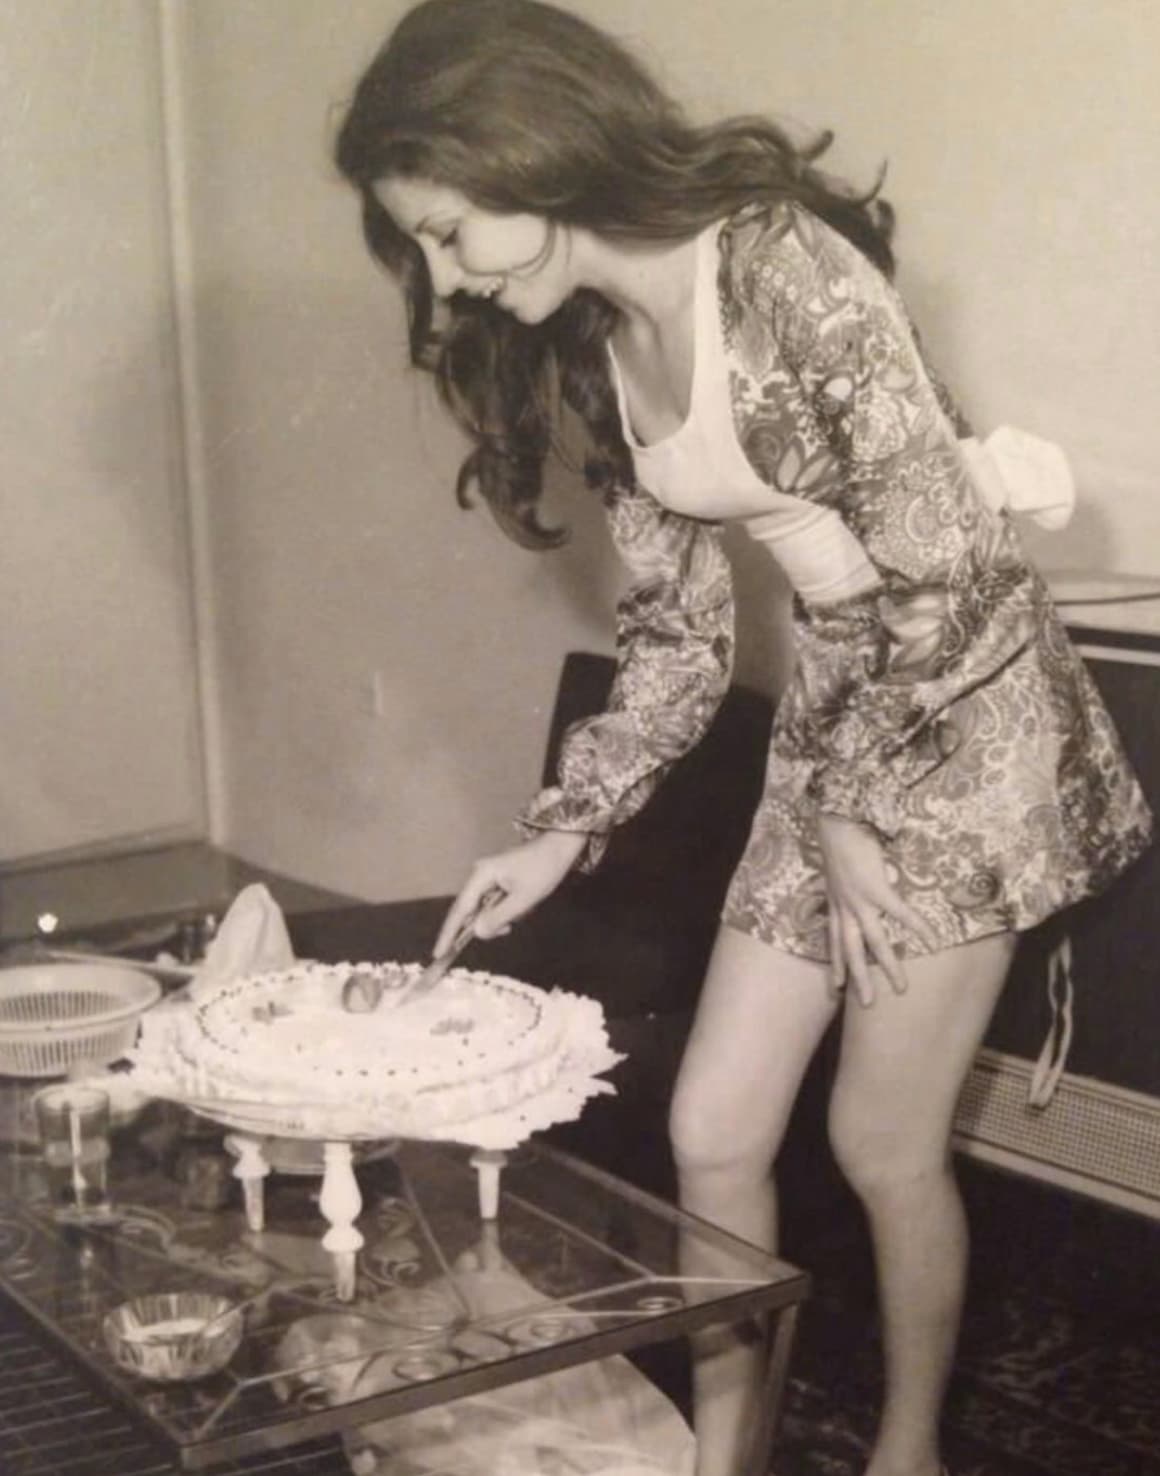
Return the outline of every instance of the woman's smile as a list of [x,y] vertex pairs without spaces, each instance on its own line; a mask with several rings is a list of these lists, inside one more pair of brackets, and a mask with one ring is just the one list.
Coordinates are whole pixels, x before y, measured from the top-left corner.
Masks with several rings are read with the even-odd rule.
[[422,251],[436,296],[447,299],[457,292],[489,300],[528,323],[540,322],[561,306],[577,285],[570,272],[562,232],[543,216],[526,213],[503,214],[483,209],[453,188],[416,176],[394,176],[378,182],[374,192],[399,229],[412,238]]

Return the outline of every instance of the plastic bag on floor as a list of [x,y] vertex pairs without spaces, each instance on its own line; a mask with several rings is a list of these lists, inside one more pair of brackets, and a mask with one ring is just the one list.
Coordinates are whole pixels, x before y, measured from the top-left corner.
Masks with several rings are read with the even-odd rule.
[[568,1369],[483,1395],[477,1395],[349,1432],[343,1440],[355,1476],[691,1476],[694,1462],[693,1436],[677,1409],[626,1358],[612,1357],[595,1364]]
[[[695,1446],[691,1430],[673,1403],[625,1357],[610,1357],[346,1432],[344,1443],[355,1476],[693,1476]],[[536,1322],[539,1309],[559,1316],[561,1309],[538,1293],[499,1252],[494,1227],[486,1226],[478,1248],[459,1257],[449,1276],[425,1284],[420,1294],[429,1299],[442,1293],[468,1312],[474,1327],[458,1335],[457,1343],[476,1342],[475,1356],[498,1356],[518,1350],[523,1329]],[[324,1372],[321,1382],[333,1398],[361,1397],[398,1384],[390,1357],[341,1363]],[[397,1301],[410,1295],[402,1289],[384,1295],[379,1314],[406,1316],[407,1308]],[[288,1348],[286,1364],[303,1363],[303,1347]],[[567,1312],[583,1325],[594,1326],[581,1312]],[[300,1331],[307,1335],[315,1319],[307,1319]]]

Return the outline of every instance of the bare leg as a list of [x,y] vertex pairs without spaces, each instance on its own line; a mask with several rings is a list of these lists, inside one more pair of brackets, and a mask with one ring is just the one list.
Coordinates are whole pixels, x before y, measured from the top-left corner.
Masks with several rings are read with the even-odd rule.
[[[682,1204],[688,1210],[768,1250],[776,1248],[776,1197],[771,1168],[806,1066],[835,1011],[822,966],[778,952],[749,937],[725,927],[720,931],[674,1094],[670,1124]],[[752,1419],[753,1399],[760,1371],[760,1349],[745,1342],[732,1328],[698,1334],[693,1343],[697,1476],[738,1476]],[[686,1250],[685,1271],[710,1276],[719,1268],[691,1261]]]
[[1007,973],[1014,946],[1011,935],[996,935],[937,955],[908,961],[909,990],[898,997],[883,983],[871,1008],[847,1000],[841,1054],[831,1105],[831,1135],[838,1160],[866,1209],[875,1251],[886,1363],[886,1394],[878,1437],[866,1476],[938,1476],[938,1421],[960,1321],[967,1255],[967,1226],[950,1162],[949,1142],[956,1102]]

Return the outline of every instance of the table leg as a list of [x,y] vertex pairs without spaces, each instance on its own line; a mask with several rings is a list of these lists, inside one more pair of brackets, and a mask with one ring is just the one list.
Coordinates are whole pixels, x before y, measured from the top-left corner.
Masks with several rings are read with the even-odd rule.
[[746,1476],[768,1476],[774,1440],[779,1426],[800,1304],[794,1303],[768,1314],[766,1322],[767,1363],[759,1398],[757,1418],[751,1433],[749,1454],[745,1468]]
[[507,1154],[500,1150],[478,1149],[470,1160],[478,1175],[479,1203],[481,1219],[488,1221],[496,1220],[498,1214],[499,1186],[500,1171],[507,1161]]
[[322,1245],[335,1258],[337,1295],[340,1301],[352,1301],[355,1294],[357,1253],[364,1243],[364,1237],[354,1224],[362,1208],[362,1199],[353,1167],[351,1143],[347,1142],[328,1142],[324,1144],[325,1167],[319,1205],[330,1227],[323,1236]]
[[232,1174],[242,1182],[247,1225],[252,1232],[259,1233],[264,1229],[264,1183],[271,1170],[263,1155],[260,1140],[238,1133],[227,1135],[226,1144],[238,1155]]

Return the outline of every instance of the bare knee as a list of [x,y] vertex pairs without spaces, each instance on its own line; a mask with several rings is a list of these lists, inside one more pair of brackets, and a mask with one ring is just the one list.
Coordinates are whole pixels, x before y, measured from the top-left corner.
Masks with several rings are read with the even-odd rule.
[[668,1120],[670,1142],[676,1167],[681,1174],[715,1172],[728,1168],[736,1156],[735,1144],[724,1114],[716,1108],[706,1093],[679,1083],[670,1104]]
[[913,1107],[913,1121],[901,1121],[879,1118],[862,1106],[836,1097],[831,1103],[828,1123],[830,1143],[841,1172],[864,1203],[882,1202],[906,1196],[946,1177],[950,1167],[949,1134],[925,1120],[920,1106]]
[[728,1175],[756,1178],[768,1175],[776,1143],[772,1147],[766,1132],[746,1131],[748,1123],[738,1120],[742,1115],[720,1100],[718,1094],[699,1085],[679,1082],[669,1109],[669,1134],[675,1164],[682,1177]]
[[728,1178],[737,1186],[769,1175],[805,1067],[834,1011],[821,965],[777,953],[755,939],[723,927],[717,943],[670,1107],[670,1137],[675,1161],[683,1179],[693,1176]]

